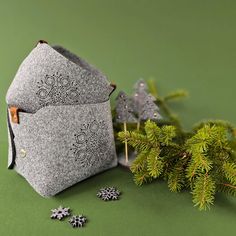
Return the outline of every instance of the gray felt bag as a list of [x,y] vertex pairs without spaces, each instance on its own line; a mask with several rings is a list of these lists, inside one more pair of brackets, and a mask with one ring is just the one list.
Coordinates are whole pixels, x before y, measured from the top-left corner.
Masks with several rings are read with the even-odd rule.
[[115,88],[102,73],[77,56],[59,46],[50,47],[45,41],[40,41],[23,62],[19,68],[13,81],[7,93],[6,99],[8,106],[8,122],[9,144],[8,169],[14,169],[25,178],[38,193],[43,196],[52,196],[80,181],[117,165],[109,97]]

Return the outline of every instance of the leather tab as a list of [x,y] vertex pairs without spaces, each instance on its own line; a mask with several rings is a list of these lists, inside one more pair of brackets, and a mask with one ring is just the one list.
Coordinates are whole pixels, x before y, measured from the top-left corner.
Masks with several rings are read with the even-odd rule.
[[16,107],[11,107],[9,108],[11,117],[11,122],[14,123],[19,124],[19,120],[18,111],[19,109]]
[[48,44],[48,42],[44,40],[39,40],[35,46],[35,47],[39,44],[44,44],[42,43]]
[[115,85],[117,84],[111,83],[110,84],[111,88],[112,88],[110,93],[109,96],[114,92],[117,86]]

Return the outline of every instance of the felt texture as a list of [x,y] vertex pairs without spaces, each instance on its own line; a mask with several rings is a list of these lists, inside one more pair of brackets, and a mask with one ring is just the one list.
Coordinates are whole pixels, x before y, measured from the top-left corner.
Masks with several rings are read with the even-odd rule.
[[20,66],[10,87],[7,92],[6,101],[9,106],[15,106],[27,112],[35,112],[44,106],[51,105],[62,105],[98,103],[109,100],[109,96],[114,89],[103,74],[83,60],[60,46],[55,46],[55,49],[46,43],[39,43],[25,59]]
[[[72,185],[100,172],[113,167],[117,165],[109,102],[108,101],[100,104],[91,104],[64,106],[54,106],[44,107],[34,114],[19,112],[20,125],[12,123],[12,128],[15,136],[14,140],[16,148],[15,170],[22,175],[39,194],[46,197],[54,195]],[[24,155],[21,154],[24,149]]]
[[20,67],[7,93],[6,99],[9,107],[13,105],[19,108],[19,123],[8,122],[9,149],[8,160],[8,167],[14,167],[15,170],[22,175],[39,194],[45,197],[52,196],[76,183],[105,170],[116,166],[117,162],[113,132],[111,112],[109,96],[114,89],[107,80],[105,76],[80,58],[59,46],[53,48],[47,44],[41,42],[29,55],[24,61]]

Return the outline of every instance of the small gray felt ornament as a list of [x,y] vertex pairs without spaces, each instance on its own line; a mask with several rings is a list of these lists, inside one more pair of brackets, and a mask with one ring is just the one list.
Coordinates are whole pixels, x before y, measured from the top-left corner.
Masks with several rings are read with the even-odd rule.
[[161,115],[159,113],[159,108],[155,103],[156,99],[150,94],[148,94],[143,100],[142,106],[140,110],[139,117],[140,120],[144,120],[145,121],[149,119],[152,120],[158,120],[162,119]]
[[120,91],[116,99],[116,122],[119,123],[136,123],[137,121],[133,113],[134,112],[131,99],[128,96],[125,92],[121,91]]
[[69,219],[68,223],[69,222],[73,228],[79,228],[84,227],[85,223],[87,222],[87,218],[85,216],[81,215],[74,215]]
[[70,208],[65,208],[61,206],[57,207],[59,208],[53,209],[51,210],[52,214],[51,215],[51,219],[56,219],[60,220],[64,218],[65,217],[70,216]]
[[105,201],[116,200],[118,200],[120,195],[121,194],[119,190],[118,190],[114,187],[104,187],[106,188],[102,188],[98,191],[97,196],[98,197]]
[[156,101],[155,97],[151,95],[148,91],[148,87],[146,83],[143,79],[139,79],[136,83],[134,87],[135,88],[135,92],[132,99],[133,103],[133,108],[134,112],[137,117],[137,130],[139,130],[141,121],[145,121],[149,119],[152,120],[157,120],[162,119],[161,115],[159,113],[159,108],[155,102]]
[[[133,107],[132,101],[125,92],[121,91],[120,91],[116,99],[116,122],[119,123],[123,123],[124,131],[125,132],[127,132],[127,123],[135,123],[138,121],[133,113],[134,112]],[[125,143],[125,161],[127,164],[129,160],[128,157],[128,144],[126,140]]]
[[14,169],[26,179],[39,194],[46,197],[52,196],[69,187],[87,178],[117,165],[110,104],[109,98],[115,88],[102,73],[79,57],[59,46],[51,46],[41,40],[25,59],[20,66],[8,90],[6,97],[8,108],[8,128],[9,140],[8,169]]

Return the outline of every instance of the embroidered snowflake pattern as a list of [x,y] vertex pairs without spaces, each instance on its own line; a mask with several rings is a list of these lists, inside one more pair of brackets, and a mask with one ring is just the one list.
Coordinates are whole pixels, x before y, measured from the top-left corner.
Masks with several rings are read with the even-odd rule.
[[60,205],[57,209],[53,209],[51,210],[52,214],[51,215],[51,219],[56,219],[60,220],[64,218],[65,217],[70,215],[70,208],[65,208],[61,206]]
[[36,94],[40,101],[41,106],[42,105],[47,105],[54,104],[54,105],[74,103],[78,102],[78,100],[79,92],[74,87],[74,83],[76,82],[72,80],[67,76],[63,76],[62,74],[56,73],[51,75],[46,75],[44,79],[39,81],[37,84],[38,86],[38,90]]
[[40,106],[55,105],[63,105],[91,103],[95,103],[104,101],[108,100],[111,91],[111,87],[105,78],[99,77],[98,75],[94,75],[88,71],[81,69],[78,75],[77,79],[71,78],[67,75],[64,75],[60,73],[55,73],[50,75],[46,73],[45,77],[38,81],[37,82],[37,90],[36,95],[39,99]]
[[77,215],[73,215],[69,220],[69,222],[72,226],[72,227],[76,228],[81,227],[83,227],[87,221],[87,218],[86,217],[82,215],[78,215],[77,217]]
[[114,187],[105,187],[107,188],[102,188],[98,191],[97,196],[98,197],[105,201],[116,200],[118,200],[121,193]]
[[109,144],[109,137],[108,128],[105,122],[103,121],[92,120],[91,122],[82,124],[78,132],[74,134],[74,138],[75,142],[72,145],[71,150],[75,159],[79,163],[81,167],[88,167],[92,166],[97,162],[101,163],[107,156],[106,152],[107,153],[110,149]]

